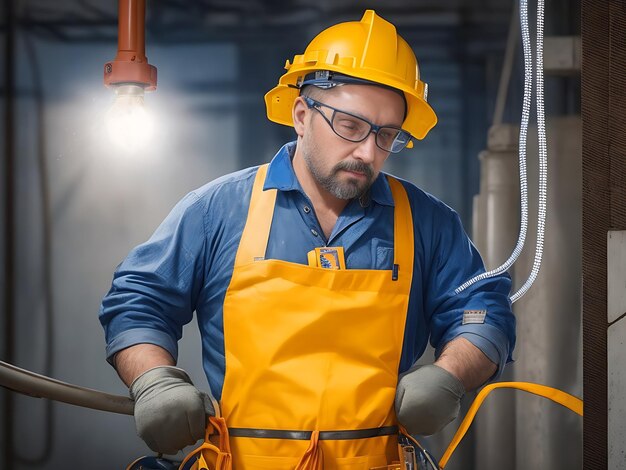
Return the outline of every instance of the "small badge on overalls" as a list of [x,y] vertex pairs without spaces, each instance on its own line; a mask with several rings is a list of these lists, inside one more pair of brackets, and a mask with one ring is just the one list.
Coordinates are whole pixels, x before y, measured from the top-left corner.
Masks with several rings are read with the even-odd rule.
[[319,247],[312,250],[307,254],[309,266],[315,267],[319,267],[327,269],[333,269],[337,270],[341,269],[345,269],[345,261],[343,247]]

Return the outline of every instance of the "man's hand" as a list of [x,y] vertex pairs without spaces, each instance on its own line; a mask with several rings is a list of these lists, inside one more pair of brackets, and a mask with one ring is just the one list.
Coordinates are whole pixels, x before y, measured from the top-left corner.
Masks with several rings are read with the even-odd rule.
[[174,454],[184,447],[193,444],[204,437],[207,416],[215,413],[210,397],[196,388],[184,370],[170,366],[158,366],[143,373],[133,381],[130,387],[130,395],[135,401],[134,415],[138,434],[153,451],[165,454]]
[[460,409],[460,400],[465,392],[463,385],[456,377],[442,368],[434,365],[414,366],[400,378],[397,388],[395,402],[395,409],[398,420],[411,435],[430,435],[436,433],[457,417]]
[[138,434],[153,451],[166,454],[172,454],[204,437],[207,416],[215,413],[210,397],[194,387],[189,377],[184,370],[174,367],[175,362],[172,356],[164,348],[151,344],[138,344],[117,352],[114,359],[116,370],[124,382],[129,386],[131,398],[135,400],[134,415]]
[[497,366],[478,348],[465,338],[457,338],[447,343],[434,365],[414,366],[401,376],[396,393],[395,407],[398,420],[411,434],[430,435],[437,432],[450,422],[455,419],[459,412],[461,398],[466,391],[470,391],[484,384],[496,372]]

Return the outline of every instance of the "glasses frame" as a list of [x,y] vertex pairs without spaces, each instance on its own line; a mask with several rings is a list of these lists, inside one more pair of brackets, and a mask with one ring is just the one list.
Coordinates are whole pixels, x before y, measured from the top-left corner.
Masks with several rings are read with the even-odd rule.
[[[309,109],[314,109],[318,111],[336,135],[345,140],[350,142],[357,143],[362,142],[368,138],[371,133],[375,133],[375,142],[377,147],[384,151],[392,153],[398,153],[407,147],[413,136],[407,131],[399,127],[387,125],[379,126],[358,115],[333,107],[307,96],[302,96]],[[370,128],[363,138],[356,140],[351,139],[341,135],[335,130],[333,123],[337,112],[345,114],[364,122],[370,126]],[[387,149],[381,146],[378,142],[379,131],[382,129],[393,129],[405,134],[406,136],[406,141],[403,147],[397,150]],[[330,119],[321,111],[320,107],[325,107],[331,109],[333,113]]]

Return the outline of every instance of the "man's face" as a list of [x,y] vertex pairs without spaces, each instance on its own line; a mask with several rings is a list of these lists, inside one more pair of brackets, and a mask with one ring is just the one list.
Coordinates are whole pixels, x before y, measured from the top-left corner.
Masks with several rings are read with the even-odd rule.
[[[308,109],[301,141],[302,155],[309,171],[320,186],[339,199],[352,199],[360,196],[366,192],[378,175],[389,153],[376,145],[376,136],[371,132],[363,142],[351,142],[337,135],[320,113],[324,114],[328,120],[332,122],[333,110],[321,105],[318,109]],[[391,90],[369,85],[342,85],[331,90],[314,93],[313,98],[321,103],[360,117],[376,125],[402,126],[405,108],[404,101],[400,95]]]

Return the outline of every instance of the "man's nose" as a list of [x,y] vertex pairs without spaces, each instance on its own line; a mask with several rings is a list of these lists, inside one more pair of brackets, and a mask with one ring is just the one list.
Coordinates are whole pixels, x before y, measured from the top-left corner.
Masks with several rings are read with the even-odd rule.
[[371,131],[366,138],[362,141],[358,143],[358,146],[354,153],[354,156],[359,159],[366,163],[370,164],[374,162],[377,152],[380,150],[376,144],[376,136],[375,132]]

